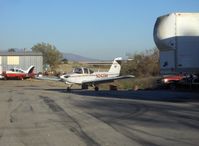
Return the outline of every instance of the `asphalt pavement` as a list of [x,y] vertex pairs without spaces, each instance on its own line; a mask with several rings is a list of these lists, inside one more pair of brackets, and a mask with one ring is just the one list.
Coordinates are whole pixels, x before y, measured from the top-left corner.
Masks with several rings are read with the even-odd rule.
[[66,92],[66,86],[60,82],[32,80],[7,80],[9,81],[0,80],[0,146],[199,146],[199,92],[178,92],[166,90],[152,90],[130,91],[120,90],[122,91],[103,91],[83,90],[75,89],[70,92]]

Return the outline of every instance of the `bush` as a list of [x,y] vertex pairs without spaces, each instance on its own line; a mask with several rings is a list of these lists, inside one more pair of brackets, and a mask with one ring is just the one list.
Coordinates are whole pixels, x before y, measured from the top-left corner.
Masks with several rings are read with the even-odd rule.
[[128,61],[122,64],[122,68],[121,73],[123,75],[128,74],[132,74],[136,76],[137,77],[142,77],[155,76],[159,75],[159,53],[157,48],[149,50],[148,50],[144,52],[134,54],[134,55],[128,57],[133,59],[130,61]]

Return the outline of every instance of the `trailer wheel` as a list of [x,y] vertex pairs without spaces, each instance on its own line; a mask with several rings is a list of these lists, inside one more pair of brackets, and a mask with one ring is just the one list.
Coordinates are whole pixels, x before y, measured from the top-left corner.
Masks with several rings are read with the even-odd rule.
[[171,83],[169,86],[169,87],[171,90],[175,90],[176,88],[176,84],[175,83]]

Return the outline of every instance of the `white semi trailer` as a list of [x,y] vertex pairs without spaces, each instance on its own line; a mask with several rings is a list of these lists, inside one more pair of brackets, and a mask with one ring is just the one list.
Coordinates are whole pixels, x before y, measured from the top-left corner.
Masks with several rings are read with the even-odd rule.
[[170,13],[172,14],[165,15],[157,18],[154,29],[154,40],[160,52],[160,69],[162,74],[185,72],[194,73],[199,73],[199,13]]
[[185,74],[193,75],[191,74],[199,75],[199,13],[170,13],[170,14],[158,17],[155,24],[154,28],[154,32],[153,34],[155,43],[159,50],[160,54],[160,73],[163,75],[167,75],[172,74],[170,75],[179,74]]

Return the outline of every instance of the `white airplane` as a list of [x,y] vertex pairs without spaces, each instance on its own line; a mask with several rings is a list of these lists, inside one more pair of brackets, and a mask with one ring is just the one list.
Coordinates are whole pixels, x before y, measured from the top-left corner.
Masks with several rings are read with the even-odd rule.
[[81,85],[82,89],[88,89],[88,86],[90,86],[94,87],[95,91],[98,91],[99,89],[98,85],[102,83],[112,82],[115,80],[130,78],[132,78],[135,76],[131,75],[120,76],[121,64],[122,58],[120,57],[117,58],[115,58],[108,72],[95,72],[90,69],[83,67],[79,67],[74,69],[72,73],[68,74],[63,74],[65,75],[60,76],[60,80],[64,82],[68,85],[67,90],[70,90],[72,86],[72,85],[76,84]]

